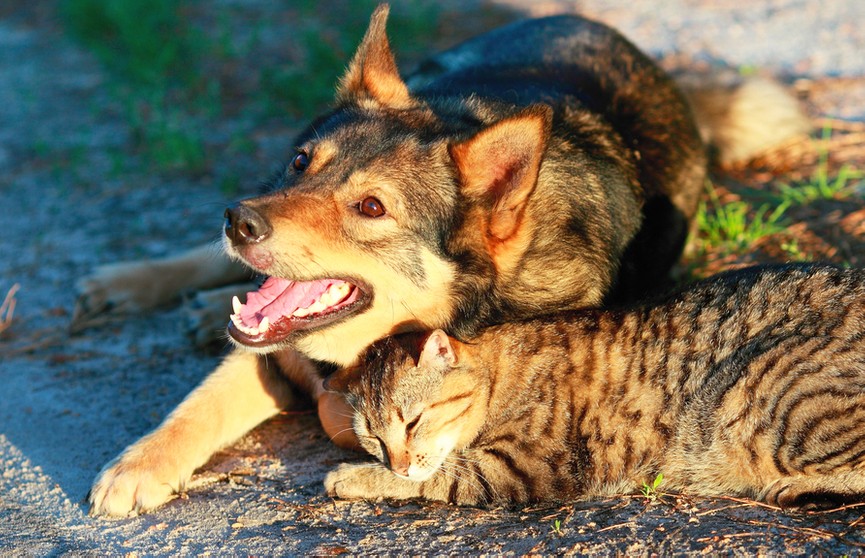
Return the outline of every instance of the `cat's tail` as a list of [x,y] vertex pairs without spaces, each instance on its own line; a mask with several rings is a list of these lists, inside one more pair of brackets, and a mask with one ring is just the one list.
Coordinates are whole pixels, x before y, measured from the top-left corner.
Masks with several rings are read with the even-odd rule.
[[711,78],[679,75],[677,81],[690,102],[703,139],[711,148],[716,162],[722,166],[738,166],[801,141],[808,137],[813,128],[800,103],[789,90],[776,81],[761,77],[745,77],[715,76]]

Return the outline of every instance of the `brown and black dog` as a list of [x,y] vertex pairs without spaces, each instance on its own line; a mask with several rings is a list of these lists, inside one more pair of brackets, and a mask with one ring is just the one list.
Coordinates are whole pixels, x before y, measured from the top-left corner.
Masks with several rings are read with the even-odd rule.
[[[620,34],[600,24],[571,15],[524,21],[487,33],[431,58],[405,79],[399,74],[385,34],[386,5],[374,12],[368,31],[339,86],[334,109],[313,122],[297,140],[297,153],[267,192],[226,210],[225,247],[228,257],[210,258],[205,248],[169,260],[108,266],[82,283],[82,304],[97,309],[112,303],[115,310],[132,310],[160,304],[185,288],[205,288],[242,277],[246,266],[267,277],[262,286],[233,304],[228,332],[238,348],[152,432],[126,449],[99,474],[89,496],[93,515],[122,515],[151,509],[167,501],[210,456],[292,402],[291,383],[321,402],[326,400],[321,385],[325,371],[352,364],[363,349],[382,337],[411,330],[443,328],[455,336],[467,336],[484,326],[589,305],[626,302],[663,288],[685,244],[706,175],[706,152],[690,104],[669,78]],[[724,137],[745,116],[734,111],[740,90],[708,97],[714,105],[693,107],[713,137]],[[783,126],[771,125],[779,137],[803,128],[795,107]],[[790,104],[782,91],[769,87],[768,107]]]

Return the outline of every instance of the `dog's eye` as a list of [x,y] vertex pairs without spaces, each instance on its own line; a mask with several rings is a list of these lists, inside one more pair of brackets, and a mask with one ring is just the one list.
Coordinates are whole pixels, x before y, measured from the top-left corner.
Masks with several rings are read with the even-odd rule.
[[361,201],[358,206],[358,210],[364,215],[368,217],[377,218],[385,215],[386,211],[382,203],[376,197],[369,196]]
[[302,172],[308,167],[309,163],[309,155],[305,152],[299,152],[294,158],[292,162],[292,166],[294,170],[298,172]]

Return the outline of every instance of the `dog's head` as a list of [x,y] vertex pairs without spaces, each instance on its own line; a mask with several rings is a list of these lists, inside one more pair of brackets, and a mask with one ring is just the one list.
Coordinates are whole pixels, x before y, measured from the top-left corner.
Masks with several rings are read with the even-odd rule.
[[[346,364],[377,339],[403,331],[449,327],[486,305],[488,314],[497,312],[488,301],[505,296],[501,286],[527,270],[521,264],[547,208],[540,206],[528,212],[549,137],[553,110],[541,104],[514,110],[504,116],[468,102],[414,98],[399,75],[385,32],[387,9],[385,5],[374,12],[369,28],[338,89],[336,109],[313,123],[298,139],[297,151],[268,194],[244,201],[226,210],[226,248],[229,253],[268,277],[260,290],[249,294],[244,305],[237,300],[228,331],[236,343],[263,352],[291,345],[313,358]],[[545,294],[522,293],[528,304],[537,305],[539,296],[561,299],[570,294],[551,291]],[[549,266],[542,270],[530,269],[536,276],[559,273]]]

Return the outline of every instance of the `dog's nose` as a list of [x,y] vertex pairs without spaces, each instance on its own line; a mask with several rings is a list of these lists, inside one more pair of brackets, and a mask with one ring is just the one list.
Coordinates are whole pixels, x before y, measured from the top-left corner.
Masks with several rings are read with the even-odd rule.
[[253,244],[262,241],[272,232],[272,228],[266,218],[254,210],[242,204],[235,204],[228,207],[225,211],[225,218],[224,231],[226,235],[235,245],[246,244]]

